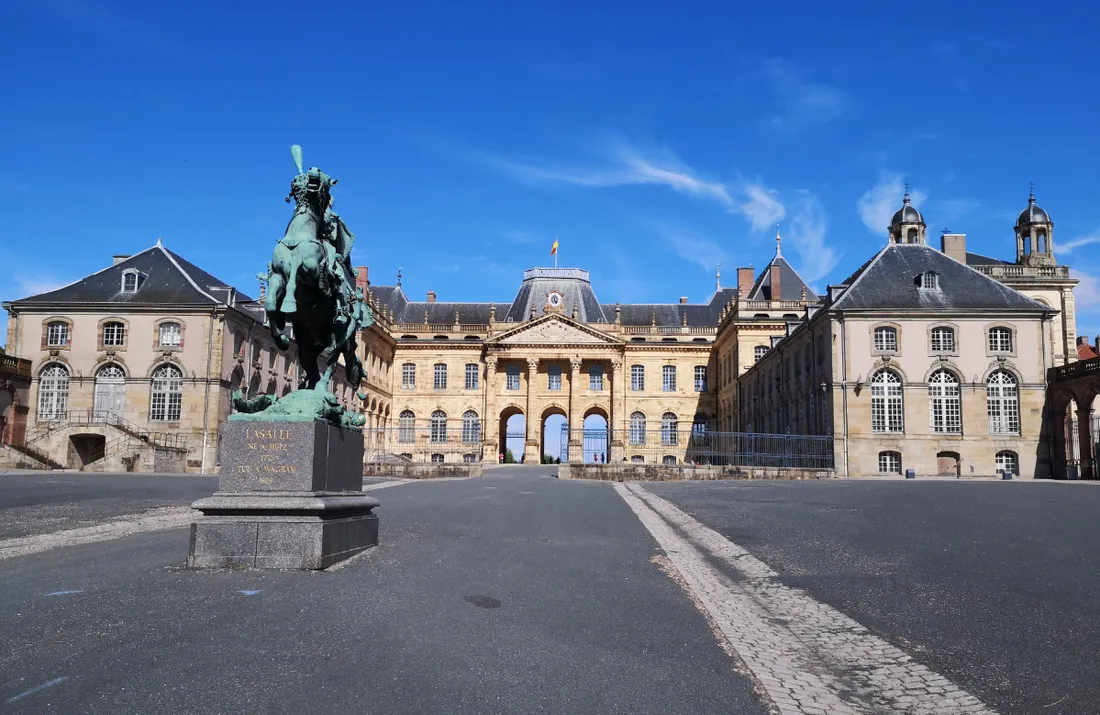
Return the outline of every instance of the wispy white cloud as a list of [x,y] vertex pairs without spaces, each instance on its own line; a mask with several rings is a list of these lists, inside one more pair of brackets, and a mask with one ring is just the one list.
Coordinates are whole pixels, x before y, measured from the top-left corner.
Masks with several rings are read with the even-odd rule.
[[745,184],[742,189],[747,201],[739,204],[733,209],[746,217],[754,230],[762,230],[778,223],[786,216],[786,208],[779,200],[777,191],[758,184]]
[[69,283],[69,281],[63,281],[51,275],[38,275],[34,276],[23,276],[15,278],[15,285],[21,294],[21,297],[27,297],[53,291]]
[[1074,289],[1077,324],[1077,333],[1081,335],[1100,336],[1100,280],[1095,273],[1088,273],[1072,267],[1069,274],[1080,282]]
[[[883,172],[877,184],[863,193],[857,201],[857,210],[864,225],[873,233],[880,236],[886,233],[892,217],[901,205],[904,192],[904,174],[893,172]],[[927,193],[911,188],[910,193],[911,201],[919,207],[927,198]]]
[[809,283],[813,284],[825,278],[837,265],[842,256],[832,247],[827,245],[825,240],[828,224],[825,213],[816,197],[810,191],[798,190],[792,203],[792,216],[783,238],[783,245],[792,245],[800,260],[799,274]]
[[658,226],[657,231],[677,255],[684,260],[695,263],[708,272],[716,269],[717,264],[724,262],[728,263],[728,256],[719,243],[693,230],[676,226]]
[[841,116],[847,109],[848,101],[844,92],[829,85],[805,81],[790,62],[773,58],[765,63],[763,72],[778,100],[778,111],[765,120],[765,126],[776,129],[796,129],[829,122]]
[[1055,250],[1059,253],[1064,254],[1068,254],[1084,246],[1094,244],[1100,244],[1100,230],[1094,233],[1055,245]]

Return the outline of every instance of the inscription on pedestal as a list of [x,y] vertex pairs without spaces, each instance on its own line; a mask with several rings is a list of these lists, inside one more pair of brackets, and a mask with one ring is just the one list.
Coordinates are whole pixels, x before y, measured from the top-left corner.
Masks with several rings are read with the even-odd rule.
[[331,426],[325,423],[273,423],[234,421],[224,423],[222,437],[220,490],[225,491],[360,491],[362,483],[362,433]]
[[255,428],[246,428],[245,447],[258,462],[250,464],[237,464],[237,471],[242,474],[256,474],[256,482],[262,486],[274,484],[276,474],[295,473],[299,465],[289,462],[292,428],[265,429]]

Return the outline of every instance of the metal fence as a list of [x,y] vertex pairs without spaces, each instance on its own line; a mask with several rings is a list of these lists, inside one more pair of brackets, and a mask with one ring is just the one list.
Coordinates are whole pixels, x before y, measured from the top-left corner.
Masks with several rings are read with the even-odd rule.
[[1065,426],[1065,457],[1064,474],[1056,475],[1070,479],[1077,479],[1090,475],[1092,479],[1100,478],[1100,415],[1093,416],[1090,421],[1092,448],[1088,459],[1082,458],[1081,441],[1081,425],[1074,414],[1066,417]]
[[480,462],[482,451],[481,441],[482,435],[480,424],[475,427],[468,425],[456,428],[450,425],[443,429],[427,427],[405,428],[364,429],[364,440],[365,458],[367,462],[440,462],[444,463],[467,462]]
[[[779,467],[818,469],[832,469],[834,463],[833,438],[829,436],[704,431],[698,430],[644,430],[626,429],[619,434],[623,444],[622,460],[633,463]],[[598,463],[613,459],[611,448],[615,435],[612,430],[570,430],[563,427],[561,441],[562,461]]]

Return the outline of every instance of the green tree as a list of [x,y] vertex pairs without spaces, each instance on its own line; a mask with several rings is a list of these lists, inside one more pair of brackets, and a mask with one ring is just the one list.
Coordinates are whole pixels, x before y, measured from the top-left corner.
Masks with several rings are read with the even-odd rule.
[[504,454],[504,463],[508,464],[512,464],[517,463],[512,452],[509,448],[506,448]]

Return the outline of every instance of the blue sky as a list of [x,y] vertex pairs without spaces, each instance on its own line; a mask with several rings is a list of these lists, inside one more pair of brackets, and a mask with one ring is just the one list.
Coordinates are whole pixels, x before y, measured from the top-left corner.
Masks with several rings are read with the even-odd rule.
[[763,266],[773,254],[775,223],[782,226],[784,255],[818,288],[844,277],[884,243],[885,227],[908,180],[936,245],[942,228],[967,233],[969,250],[1012,259],[1014,217],[1026,204],[1029,180],[1055,221],[1055,253],[1078,274],[1079,334],[1100,335],[1100,142],[1093,39],[1100,11],[1084,3],[1071,12],[1029,3],[818,4],[605,2],[511,3],[143,3],[115,0],[20,0],[0,8],[5,92],[0,122],[7,160],[0,191],[9,216],[0,229],[0,298],[11,299],[78,278],[104,266],[112,253],[135,252],[162,238],[167,246],[249,292],[290,215],[283,200],[294,172],[287,147],[302,144],[306,161],[340,179],[336,207],[357,235],[356,262],[370,266],[372,283],[391,284],[401,266],[406,292],[419,299],[431,288],[444,300],[512,300],[524,268],[550,264],[549,245],[559,236],[561,265],[586,267],[603,302],[705,300],[713,289],[716,262],[731,283],[738,265]]

